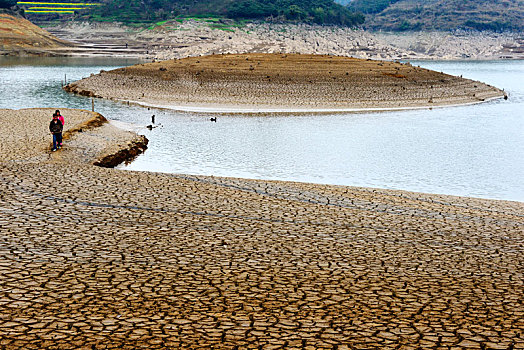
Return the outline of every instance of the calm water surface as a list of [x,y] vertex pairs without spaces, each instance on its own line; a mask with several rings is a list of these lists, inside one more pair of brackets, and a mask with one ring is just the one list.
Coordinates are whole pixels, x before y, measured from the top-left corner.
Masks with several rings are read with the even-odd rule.
[[[501,100],[470,106],[396,112],[298,116],[219,116],[217,123],[209,122],[209,115],[201,113],[184,113],[131,106],[110,101],[96,100],[96,110],[120,125],[136,130],[150,138],[149,150],[124,169],[282,180],[399,189],[424,192],[524,201],[524,61],[489,61],[485,62],[411,62],[424,67],[482,81],[506,90],[510,97],[508,101]],[[70,82],[100,71],[136,63],[136,60],[40,58],[36,59],[0,58],[0,108],[54,107],[91,109],[91,100],[62,92],[60,86],[65,74]],[[150,131],[145,128],[153,113],[163,126]]]

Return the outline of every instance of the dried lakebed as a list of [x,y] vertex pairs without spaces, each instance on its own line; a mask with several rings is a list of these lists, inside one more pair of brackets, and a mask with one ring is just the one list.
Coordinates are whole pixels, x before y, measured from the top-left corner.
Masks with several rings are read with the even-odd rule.
[[[117,131],[109,124],[72,133],[61,151],[50,153],[45,124],[53,110],[0,111],[0,135],[3,139],[0,166],[0,349],[117,349],[216,348],[375,349],[519,349],[524,348],[524,292],[524,207],[522,203],[362,188],[299,183],[123,171],[91,165],[99,156],[127,147],[136,137],[131,133]],[[90,112],[63,110],[68,129],[73,129],[94,118]]]
[[310,112],[321,111],[380,110],[427,107],[474,103],[505,96],[503,90],[475,81],[395,62],[378,61],[332,56],[288,54],[230,54],[190,58],[137,65],[100,73],[67,85],[65,90],[82,95],[136,102],[140,104],[181,110],[210,111],[214,110],[239,112],[296,111]]

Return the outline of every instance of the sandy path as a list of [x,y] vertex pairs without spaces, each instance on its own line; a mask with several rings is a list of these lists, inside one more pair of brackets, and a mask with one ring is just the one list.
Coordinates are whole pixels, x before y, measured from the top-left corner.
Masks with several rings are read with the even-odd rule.
[[[105,146],[116,146],[104,127],[91,129],[92,134],[76,133],[50,162],[46,149],[50,143],[45,128],[50,110],[0,111],[0,134],[2,159],[0,163],[0,345],[2,349],[119,349],[216,348],[378,349],[417,348],[519,349],[524,347],[523,321],[524,263],[524,203],[383,190],[298,183],[121,171],[91,166],[93,152],[73,152],[72,148],[105,139]],[[92,119],[90,112],[66,110],[62,112],[71,126]]]

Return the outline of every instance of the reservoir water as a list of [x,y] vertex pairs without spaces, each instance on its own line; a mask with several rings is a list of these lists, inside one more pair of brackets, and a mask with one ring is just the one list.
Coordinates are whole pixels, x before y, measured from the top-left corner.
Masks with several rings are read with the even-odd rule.
[[[123,169],[134,170],[283,180],[396,189],[477,197],[524,201],[524,61],[424,61],[411,64],[485,82],[503,89],[509,94],[509,99],[467,106],[391,112],[323,115],[219,115],[217,123],[209,121],[210,114],[180,112],[147,108],[99,99],[95,99],[95,110],[120,126],[136,130],[150,139],[149,150]],[[133,64],[135,60],[79,58],[17,58],[1,57],[0,62],[0,108],[16,109],[38,107],[91,109],[91,99],[70,95],[61,90],[62,80],[73,81],[100,71]],[[145,128],[154,113],[161,126],[151,130]]]

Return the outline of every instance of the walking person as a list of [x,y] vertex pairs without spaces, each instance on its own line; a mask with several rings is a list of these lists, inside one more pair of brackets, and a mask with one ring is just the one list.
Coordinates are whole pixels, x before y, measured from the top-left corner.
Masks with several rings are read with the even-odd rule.
[[[56,110],[54,114],[58,116],[58,118],[62,124],[62,128],[64,127],[65,123],[64,117],[61,115],[59,110]],[[63,147],[62,146],[62,134],[60,134],[60,139],[59,148]]]
[[53,152],[60,148],[61,148],[62,138],[63,125],[62,123],[59,119],[58,115],[55,113],[51,122],[50,121],[49,129],[53,136],[53,146],[52,150]]

